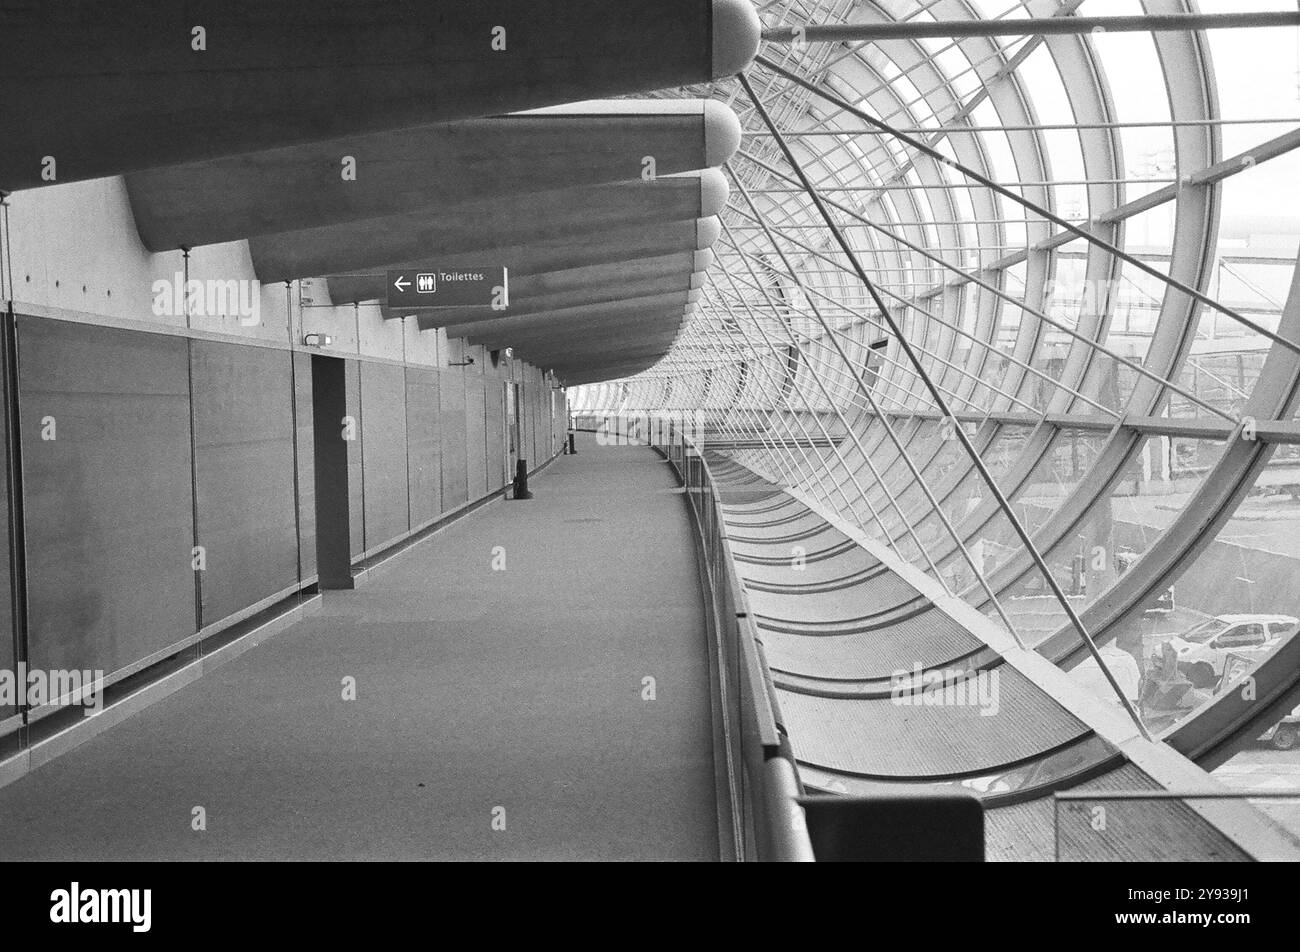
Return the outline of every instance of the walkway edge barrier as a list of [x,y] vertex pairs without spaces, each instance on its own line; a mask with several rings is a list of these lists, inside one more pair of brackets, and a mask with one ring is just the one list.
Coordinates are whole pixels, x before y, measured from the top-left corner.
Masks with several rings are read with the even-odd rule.
[[803,793],[789,740],[785,732],[772,678],[751,618],[745,591],[737,576],[727,537],[721,502],[706,461],[691,440],[671,425],[664,427],[653,447],[671,463],[684,487],[702,553],[710,609],[715,617],[720,674],[718,688],[722,708],[731,803],[735,818],[737,856],[747,861],[810,862],[815,860],[804,810],[799,801]]

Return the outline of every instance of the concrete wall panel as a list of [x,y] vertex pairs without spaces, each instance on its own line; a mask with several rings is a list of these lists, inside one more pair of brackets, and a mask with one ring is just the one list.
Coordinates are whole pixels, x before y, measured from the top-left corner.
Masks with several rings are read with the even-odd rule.
[[463,375],[454,370],[441,372],[439,376],[440,395],[440,432],[442,443],[442,511],[446,512],[464,504],[469,500],[466,463],[466,414],[465,381]]
[[363,416],[362,446],[364,463],[365,513],[365,547],[368,551],[392,541],[410,528],[408,501],[406,429],[406,393],[404,368],[393,364],[361,362],[360,375]]
[[[196,631],[194,574],[191,569],[193,491],[191,480],[187,342],[184,338],[20,317],[19,346],[30,618],[30,663],[43,668],[102,669],[109,674],[176,643]],[[53,421],[55,440],[41,439],[49,418]]]
[[441,512],[441,457],[438,372],[426,369],[406,368],[406,404],[408,451],[408,474],[411,526],[418,526],[436,518]]
[[484,381],[480,378],[466,377],[465,427],[467,452],[466,457],[469,499],[475,499],[487,494],[488,488],[486,438],[486,399],[484,389]]
[[486,438],[488,491],[493,491],[502,487],[506,479],[504,407],[504,385],[499,379],[490,379],[486,386]]
[[203,625],[211,624],[292,585],[298,577],[298,546],[294,496],[293,395],[288,352],[207,341],[192,343],[191,360],[198,542],[205,549],[206,569],[199,574]]
[[364,436],[362,427],[363,411],[360,381],[359,361],[349,360],[345,364],[347,421],[339,421],[340,435],[344,433],[345,426],[350,427],[351,438],[348,447],[348,476],[351,555],[355,558],[365,551],[364,458],[363,446]]

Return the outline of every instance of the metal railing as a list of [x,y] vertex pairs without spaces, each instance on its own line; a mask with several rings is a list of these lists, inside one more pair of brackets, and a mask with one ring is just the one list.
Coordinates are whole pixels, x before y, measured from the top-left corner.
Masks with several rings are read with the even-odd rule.
[[859,796],[807,793],[802,786],[773,681],[729,543],[721,493],[700,447],[711,438],[709,426],[691,427],[699,420],[576,413],[572,421],[576,429],[596,433],[599,445],[650,445],[672,465],[684,488],[700,552],[699,569],[706,597],[718,790],[721,849],[723,857],[743,861],[810,862],[823,855],[827,860],[894,859],[968,860],[984,858],[983,808],[970,793],[916,795],[907,791]]
[[692,441],[670,423],[654,447],[671,462],[685,489],[701,548],[701,569],[706,581],[716,695],[720,715],[736,858],[748,861],[805,862],[815,859],[804,812],[797,799],[803,794],[788,737],[784,730],[774,687],[728,545],[720,498],[705,460]]

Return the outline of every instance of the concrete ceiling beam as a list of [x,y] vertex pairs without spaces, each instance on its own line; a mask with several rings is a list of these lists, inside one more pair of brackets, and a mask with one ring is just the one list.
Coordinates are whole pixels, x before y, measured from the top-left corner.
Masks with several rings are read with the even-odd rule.
[[[509,263],[510,273],[555,272],[584,267],[618,264],[680,252],[706,249],[717,240],[721,230],[718,218],[667,221],[587,234],[578,237],[488,249],[490,256],[479,249],[438,258],[438,264],[448,268],[478,267],[489,257]],[[333,274],[328,277],[330,297],[335,304],[385,300],[386,283],[384,270],[357,274]],[[410,260],[381,265],[395,270],[421,266],[425,260]]]
[[566,371],[565,375],[556,374],[564,388],[602,382],[635,375],[653,367],[662,359],[661,355],[603,367],[595,370],[577,371]]
[[631,234],[611,235],[610,240],[627,240],[639,245],[635,226],[714,217],[724,208],[728,193],[724,175],[714,168],[688,175],[665,177],[649,183],[640,181],[585,186],[455,204],[443,208],[253,237],[248,246],[259,279],[265,283],[368,270],[382,271],[404,262],[435,263],[446,267],[445,257],[475,251],[483,253],[473,263],[478,266],[503,265],[515,271],[524,265],[499,251],[550,242],[582,240],[602,231],[630,230]]
[[675,334],[660,340],[637,346],[629,346],[618,349],[577,356],[565,355],[554,356],[548,353],[524,351],[520,356],[535,365],[552,369],[558,374],[565,374],[577,371],[595,371],[607,366],[639,359],[660,360],[671,348]]
[[512,287],[509,307],[499,311],[490,307],[440,309],[428,312],[426,326],[457,326],[493,320],[509,320],[541,316],[564,310],[588,306],[615,304],[624,300],[690,291],[698,279],[695,273],[683,269],[667,273],[630,280],[612,279],[608,281],[545,295],[528,295],[518,300]]
[[676,325],[684,316],[683,307],[661,307],[640,310],[612,316],[552,321],[523,330],[505,331],[482,337],[472,336],[468,338],[470,344],[482,345],[490,350],[542,343],[562,337],[580,337],[592,340],[611,337],[649,327],[662,326],[666,321]]
[[0,36],[0,124],[6,140],[0,155],[0,188],[11,190],[48,185],[46,157],[56,158],[58,182],[68,182],[336,138],[705,82],[746,69],[760,43],[758,18],[748,0],[673,0],[620,4],[613,13],[607,0],[425,0],[186,0],[61,0],[57,3],[8,4]]
[[520,317],[500,317],[489,309],[484,309],[488,317],[470,322],[453,325],[439,324],[440,318],[431,312],[418,314],[421,330],[444,326],[449,338],[474,337],[480,340],[499,333],[522,332],[534,327],[543,327],[567,320],[578,321],[590,318],[597,319],[659,308],[677,308],[682,311],[690,301],[691,291],[683,290],[625,299],[613,302],[581,305]]
[[589,350],[576,354],[561,350],[533,348],[521,348],[516,351],[517,355],[535,365],[550,368],[560,373],[578,369],[589,370],[616,363],[641,358],[650,358],[667,353],[677,335],[675,330],[653,338],[613,345],[605,348]]
[[651,160],[659,178],[710,167],[730,158],[740,143],[740,121],[727,106],[713,101],[659,99],[584,103],[542,111],[374,133],[137,172],[126,176],[126,184],[141,241],[154,252],[429,211],[430,216],[448,217],[452,208],[472,202],[494,202],[504,207],[516,196],[616,182],[642,182]]

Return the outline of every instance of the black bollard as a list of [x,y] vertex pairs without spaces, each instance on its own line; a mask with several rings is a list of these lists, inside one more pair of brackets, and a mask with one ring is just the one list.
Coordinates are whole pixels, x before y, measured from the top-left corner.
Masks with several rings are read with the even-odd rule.
[[533,495],[528,488],[528,475],[527,460],[523,459],[518,459],[516,467],[516,472],[513,484],[513,494],[512,498],[518,500],[525,500],[532,499]]
[[572,455],[576,454],[575,439],[575,433],[571,430],[568,434],[568,454]]

